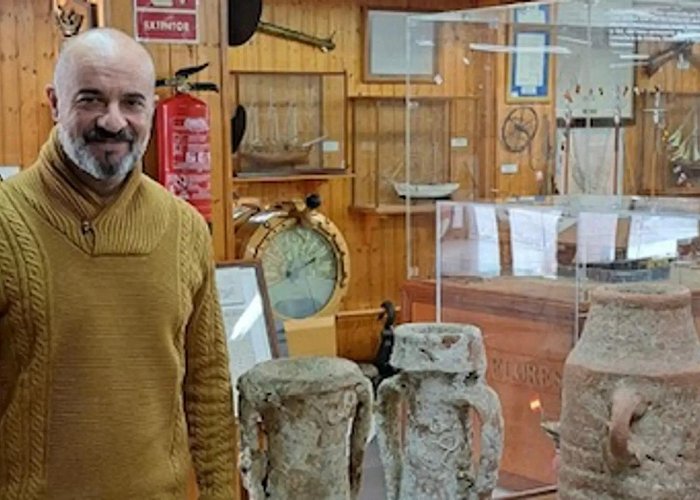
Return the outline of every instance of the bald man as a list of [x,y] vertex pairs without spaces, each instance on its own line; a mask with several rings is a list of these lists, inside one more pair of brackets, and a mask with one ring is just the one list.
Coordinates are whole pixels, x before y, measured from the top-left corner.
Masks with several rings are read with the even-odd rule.
[[194,465],[201,499],[233,499],[234,449],[231,390],[221,316],[214,280],[210,236],[205,222],[195,210],[143,174],[139,164],[150,135],[154,103],[154,65],[148,53],[129,36],[112,29],[93,29],[71,40],[63,48],[47,93],[56,125],[33,166],[0,185],[0,499],[107,500],[185,499],[188,473]]

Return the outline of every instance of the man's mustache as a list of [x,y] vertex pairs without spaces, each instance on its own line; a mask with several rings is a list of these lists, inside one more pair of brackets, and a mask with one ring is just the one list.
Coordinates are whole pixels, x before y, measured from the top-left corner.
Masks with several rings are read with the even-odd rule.
[[134,136],[128,129],[124,128],[117,132],[112,132],[99,127],[95,127],[84,134],[85,143],[98,142],[104,142],[108,141],[113,142],[133,142]]

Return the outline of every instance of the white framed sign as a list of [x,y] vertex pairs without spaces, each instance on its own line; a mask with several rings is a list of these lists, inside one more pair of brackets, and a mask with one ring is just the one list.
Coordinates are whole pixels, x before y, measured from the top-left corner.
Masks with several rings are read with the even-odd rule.
[[234,411],[237,415],[237,404],[238,394],[236,386],[238,378],[258,363],[279,357],[275,326],[268,293],[261,264],[257,261],[242,260],[217,265],[215,278],[221,306],[229,358],[229,369],[233,387]]

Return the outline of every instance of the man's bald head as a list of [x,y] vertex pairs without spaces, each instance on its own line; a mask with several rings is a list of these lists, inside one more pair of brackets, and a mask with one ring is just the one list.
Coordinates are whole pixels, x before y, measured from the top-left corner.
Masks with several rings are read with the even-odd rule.
[[47,87],[47,92],[63,149],[77,167],[98,181],[117,183],[122,181],[140,160],[150,137],[151,121],[155,104],[155,73],[153,61],[149,53],[131,37],[120,31],[109,28],[98,28],[89,30],[66,42],[61,51],[55,69],[53,84]]
[[73,77],[74,73],[79,70],[81,63],[97,58],[107,63],[112,62],[116,64],[127,64],[136,66],[140,73],[148,77],[150,81],[155,82],[155,67],[150,53],[140,44],[131,37],[121,31],[111,28],[96,28],[88,30],[65,42],[59,55],[54,74],[54,86],[59,92],[63,82]]

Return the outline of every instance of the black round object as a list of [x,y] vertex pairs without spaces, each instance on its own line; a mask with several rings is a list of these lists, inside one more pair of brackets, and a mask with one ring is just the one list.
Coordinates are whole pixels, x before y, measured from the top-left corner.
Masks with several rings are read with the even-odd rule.
[[321,204],[321,199],[320,195],[319,195],[315,193],[308,195],[306,199],[306,204],[309,209],[314,209],[318,208]]
[[234,153],[238,150],[245,134],[247,118],[246,110],[242,105],[238,105],[234,115],[231,119],[231,152]]
[[252,37],[256,30],[261,17],[262,9],[262,0],[228,0],[228,42],[229,46],[239,46],[244,44]]

